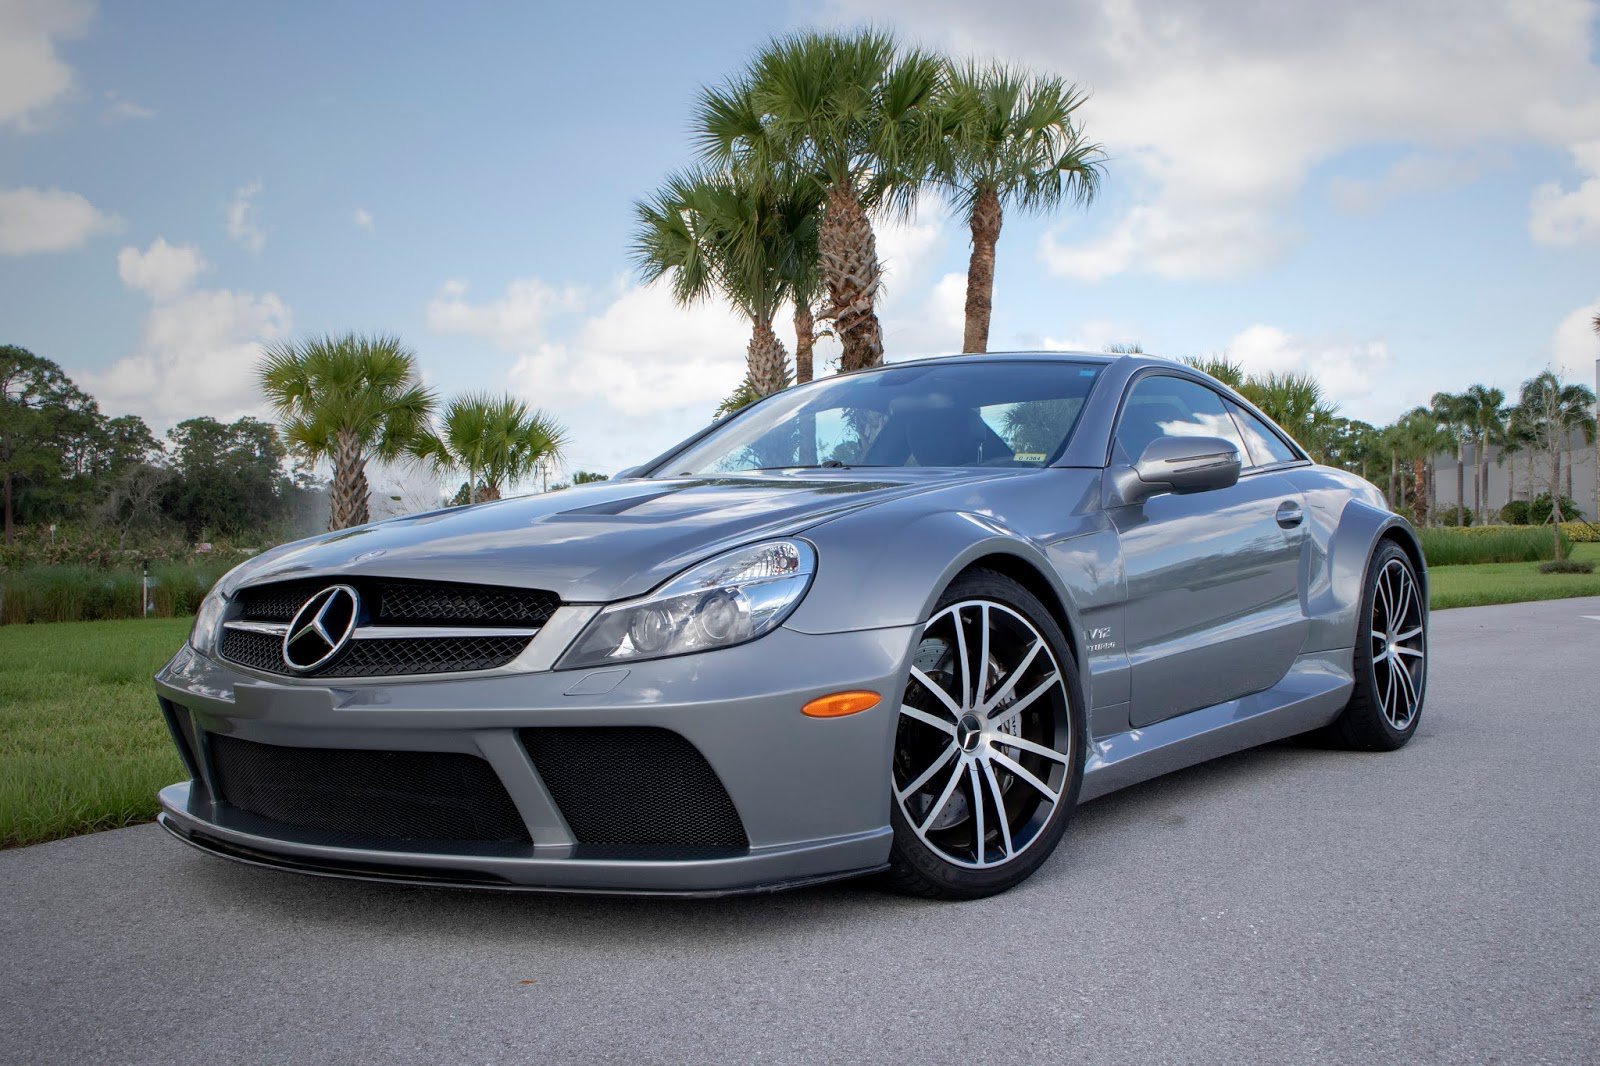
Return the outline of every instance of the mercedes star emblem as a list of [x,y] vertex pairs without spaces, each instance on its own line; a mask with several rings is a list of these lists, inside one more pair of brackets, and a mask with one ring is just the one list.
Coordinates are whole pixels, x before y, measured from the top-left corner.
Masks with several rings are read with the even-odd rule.
[[310,598],[296,613],[285,634],[282,647],[282,659],[290,669],[303,673],[312,671],[328,662],[344,648],[351,638],[357,624],[359,613],[359,598],[356,590],[344,584],[323,589]]

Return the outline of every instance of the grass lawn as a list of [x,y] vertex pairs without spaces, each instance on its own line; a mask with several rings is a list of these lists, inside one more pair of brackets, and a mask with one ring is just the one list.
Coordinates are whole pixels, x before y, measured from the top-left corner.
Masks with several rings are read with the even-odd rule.
[[[155,791],[186,776],[157,708],[150,677],[186,639],[190,618],[0,626],[0,847],[12,847],[147,821],[156,813]],[[1600,594],[1600,575],[1540,575],[1535,562],[1440,566],[1430,570],[1434,609]],[[1574,557],[1600,564],[1600,544],[1578,544]]]
[[155,702],[151,676],[186,640],[190,618],[0,626],[0,847],[16,846],[151,820],[156,812],[155,790],[186,776]]
[[1597,564],[1597,572],[1589,575],[1557,574],[1540,574],[1537,563],[1504,563],[1440,566],[1429,569],[1431,606],[1435,609],[1584,596],[1600,596],[1600,543],[1580,543],[1573,546],[1573,559]]

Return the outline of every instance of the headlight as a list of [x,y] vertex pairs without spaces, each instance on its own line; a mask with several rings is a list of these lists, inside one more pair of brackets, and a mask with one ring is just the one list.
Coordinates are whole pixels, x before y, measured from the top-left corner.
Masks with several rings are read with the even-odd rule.
[[221,590],[224,581],[219,580],[206,595],[197,611],[189,639],[190,646],[202,654],[209,656],[213,654],[227,601]]
[[687,570],[645,598],[609,606],[598,614],[556,665],[561,669],[665,657],[739,644],[759,637],[777,627],[802,599],[815,569],[815,552],[806,542],[795,539],[765,542],[729,552]]

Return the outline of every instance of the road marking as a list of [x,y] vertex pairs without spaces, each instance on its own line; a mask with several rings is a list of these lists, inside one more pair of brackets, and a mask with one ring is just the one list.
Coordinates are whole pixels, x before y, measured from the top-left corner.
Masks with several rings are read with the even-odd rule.
[[1586,615],[1581,617],[1590,620],[1596,621],[1600,621],[1600,615]]

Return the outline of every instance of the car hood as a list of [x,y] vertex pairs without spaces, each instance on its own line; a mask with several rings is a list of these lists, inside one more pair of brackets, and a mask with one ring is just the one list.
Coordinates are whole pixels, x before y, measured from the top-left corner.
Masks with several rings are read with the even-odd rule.
[[241,567],[230,578],[228,592],[242,584],[306,577],[360,575],[427,579],[549,589],[570,603],[606,602],[641,595],[689,565],[720,552],[761,538],[794,534],[817,522],[879,503],[961,484],[1015,476],[1025,471],[897,470],[833,471],[610,482],[390,520],[287,545]]

